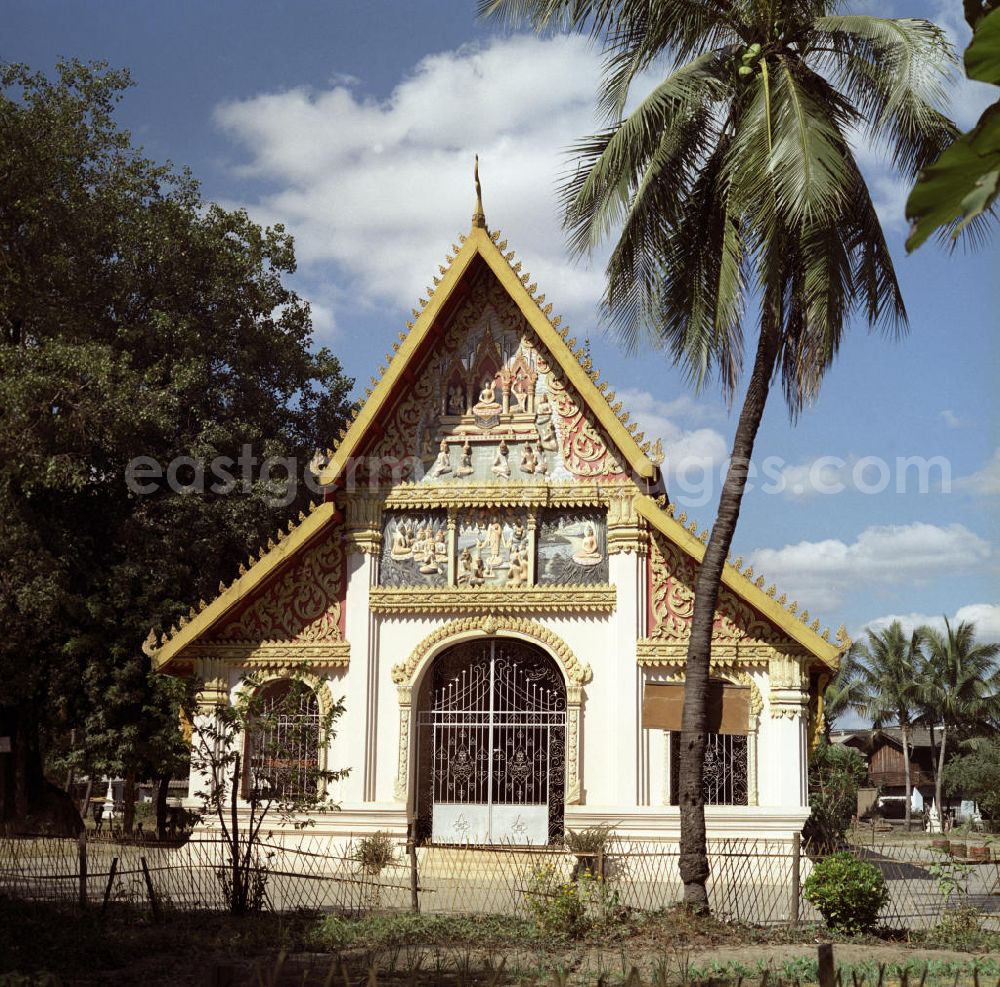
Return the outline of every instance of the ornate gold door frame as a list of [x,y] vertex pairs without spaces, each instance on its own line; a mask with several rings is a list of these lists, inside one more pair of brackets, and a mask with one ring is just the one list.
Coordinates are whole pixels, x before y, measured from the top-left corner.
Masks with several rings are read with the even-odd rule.
[[447,623],[423,640],[405,661],[393,667],[392,676],[398,690],[399,712],[399,738],[397,768],[394,793],[398,801],[407,802],[409,796],[411,739],[413,735],[413,699],[415,690],[425,669],[439,652],[458,642],[493,636],[517,638],[539,646],[551,655],[562,672],[566,682],[566,723],[565,804],[578,804],[581,797],[579,745],[583,688],[592,678],[591,666],[579,662],[567,644],[559,637],[539,623],[525,619],[491,615],[464,618]]

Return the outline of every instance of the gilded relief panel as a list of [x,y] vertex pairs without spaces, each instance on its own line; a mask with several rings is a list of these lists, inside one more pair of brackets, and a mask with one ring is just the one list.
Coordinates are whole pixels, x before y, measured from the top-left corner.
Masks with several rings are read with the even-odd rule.
[[544,511],[539,514],[538,523],[537,563],[538,583],[542,585],[580,585],[607,584],[609,579],[606,516],[604,512],[592,508],[573,511]]
[[380,585],[391,587],[420,586],[444,586],[448,584],[449,558],[447,515],[445,511],[427,511],[423,512],[384,512],[382,557],[380,567]]
[[351,479],[356,483],[394,484],[400,482],[541,484],[551,478],[562,481],[620,477],[626,475],[609,442],[575,391],[569,386],[515,304],[491,273],[484,270],[471,281],[464,299],[430,355],[423,361],[406,392],[388,414],[382,438],[355,461]]
[[460,515],[457,524],[455,584],[459,586],[496,586],[523,587],[530,584],[530,548],[527,513],[514,507],[463,511]]

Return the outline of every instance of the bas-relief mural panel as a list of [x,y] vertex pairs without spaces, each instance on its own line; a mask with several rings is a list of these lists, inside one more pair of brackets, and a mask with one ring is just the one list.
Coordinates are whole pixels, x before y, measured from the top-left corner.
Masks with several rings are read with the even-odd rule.
[[382,439],[365,453],[365,465],[354,475],[357,481],[368,480],[367,470],[380,469],[379,482],[387,483],[410,480],[439,483],[468,482],[543,483],[549,478],[565,481],[581,478],[624,477],[624,471],[608,446],[608,442],[533,333],[518,308],[489,271],[482,271],[474,278],[459,309],[429,357],[424,360],[407,392],[392,410]]
[[579,585],[606,584],[609,578],[608,571],[606,520],[604,513],[597,510],[580,510],[571,512],[544,511],[539,515],[537,558],[538,583],[544,585]]
[[386,512],[383,519],[383,545],[380,569],[380,585],[392,587],[415,586],[447,586],[450,553],[448,547],[447,516],[445,511],[427,511],[422,513],[406,512]]
[[379,582],[382,587],[459,587],[525,588],[532,585],[551,586],[596,586],[608,584],[607,531],[605,514],[599,509],[543,510],[537,514],[537,527],[533,527],[527,510],[515,507],[460,508],[450,522],[445,511],[389,511],[384,515],[383,542]]
[[525,512],[517,509],[498,509],[494,508],[462,512],[457,527],[456,562],[456,583],[460,586],[503,586],[522,587],[528,584],[530,567],[527,517]]

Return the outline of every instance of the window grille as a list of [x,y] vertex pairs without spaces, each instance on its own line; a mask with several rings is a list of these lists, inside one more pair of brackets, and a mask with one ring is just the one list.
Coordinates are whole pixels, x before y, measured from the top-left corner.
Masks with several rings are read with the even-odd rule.
[[296,798],[317,793],[319,765],[320,715],[317,697],[313,691],[299,683],[283,680],[264,687],[259,727],[248,736],[246,761],[248,769],[245,786],[247,796],[268,799]]
[[[705,805],[748,805],[748,786],[749,765],[747,736],[728,734],[707,734],[703,791]],[[680,731],[670,731],[670,805],[679,805],[681,735]]]

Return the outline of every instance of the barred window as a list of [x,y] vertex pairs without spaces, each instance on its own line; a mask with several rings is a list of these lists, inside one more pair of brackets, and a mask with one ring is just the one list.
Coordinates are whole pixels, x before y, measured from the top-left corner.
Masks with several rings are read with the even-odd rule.
[[248,733],[245,754],[246,772],[244,788],[247,797],[284,799],[316,794],[319,775],[320,721],[319,705],[315,693],[301,682],[285,679],[266,684],[260,694],[261,703],[256,728]]
[[[705,803],[709,805],[748,805],[748,744],[746,735],[726,734],[708,734],[706,747],[703,792]],[[670,805],[679,805],[681,735],[680,731],[670,731],[668,735],[670,747]]]

